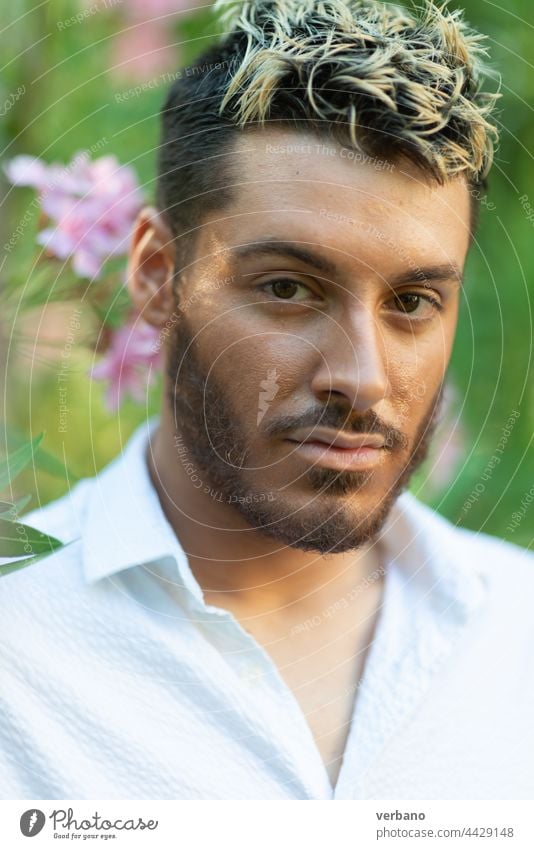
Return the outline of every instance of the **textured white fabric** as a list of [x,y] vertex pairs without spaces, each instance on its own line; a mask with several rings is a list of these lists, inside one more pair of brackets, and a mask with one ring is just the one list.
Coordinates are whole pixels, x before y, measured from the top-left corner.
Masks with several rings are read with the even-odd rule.
[[5,798],[298,799],[437,798],[534,798],[534,556],[490,537],[459,530],[407,494],[399,497],[380,540],[386,572],[383,606],[357,697],[344,758],[334,791],[303,713],[269,656],[227,611],[206,604],[183,551],[163,513],[144,460],[148,434],[157,418],[138,428],[122,454],[96,477],[79,482],[66,497],[28,515],[28,522],[72,544],[42,562],[0,579],[0,797]]

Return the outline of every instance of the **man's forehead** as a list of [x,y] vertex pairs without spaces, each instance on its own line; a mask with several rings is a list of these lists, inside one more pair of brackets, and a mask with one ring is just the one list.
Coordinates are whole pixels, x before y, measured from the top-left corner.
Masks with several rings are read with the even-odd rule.
[[205,222],[213,245],[237,246],[264,240],[266,232],[276,239],[320,245],[323,251],[361,253],[365,263],[376,261],[377,250],[386,263],[391,259],[399,267],[422,263],[452,264],[463,268],[469,243],[470,198],[466,182],[461,178],[443,185],[431,181],[415,166],[408,162],[389,163],[362,155],[357,159],[358,152],[321,139],[312,133],[268,129],[264,131],[245,132],[240,136],[233,153],[238,167],[233,200],[229,208],[216,212]]
[[423,219],[429,226],[446,224],[449,219],[455,223],[458,231],[469,230],[471,197],[465,179],[461,176],[440,186],[417,166],[405,159],[392,162],[338,144],[332,140],[323,140],[313,133],[274,129],[242,133],[233,151],[239,175],[235,190],[235,207],[247,207],[251,209],[270,209],[278,203],[281,209],[294,208],[297,201],[307,203],[306,210],[315,210],[323,220],[328,214],[333,221],[337,212],[341,224],[345,215],[347,220],[357,222],[360,216],[375,217],[378,223],[392,217],[410,227]]

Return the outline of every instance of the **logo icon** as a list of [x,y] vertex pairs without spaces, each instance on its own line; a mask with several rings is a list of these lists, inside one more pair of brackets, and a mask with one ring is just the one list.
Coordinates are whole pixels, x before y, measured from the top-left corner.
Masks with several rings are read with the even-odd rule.
[[45,814],[41,811],[37,809],[30,809],[23,813],[20,819],[20,828],[23,835],[27,837],[33,837],[40,833],[44,826],[46,821]]
[[276,368],[268,371],[266,379],[262,380],[260,384],[261,389],[259,393],[257,423],[259,425],[268,409],[270,402],[274,399],[280,388],[277,382],[279,375]]

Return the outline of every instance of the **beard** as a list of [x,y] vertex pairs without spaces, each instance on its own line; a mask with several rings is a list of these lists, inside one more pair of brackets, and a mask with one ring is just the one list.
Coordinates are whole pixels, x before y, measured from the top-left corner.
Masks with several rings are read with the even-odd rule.
[[[181,443],[201,474],[207,491],[219,501],[227,502],[243,517],[251,530],[291,547],[323,554],[336,554],[361,548],[379,533],[394,503],[425,458],[439,417],[443,391],[441,385],[419,427],[408,455],[392,485],[385,491],[377,506],[357,509],[354,504],[355,497],[371,479],[373,471],[340,471],[314,466],[307,469],[302,475],[311,490],[311,496],[304,506],[296,506],[290,495],[285,493],[286,484],[274,493],[264,491],[259,480],[262,470],[245,464],[251,453],[249,437],[233,409],[231,400],[212,375],[203,369],[197,357],[192,334],[182,312],[177,332],[173,335],[167,367],[168,401],[173,411],[176,435],[175,444]],[[336,401],[317,407],[298,416],[284,416],[269,422],[264,429],[265,436],[275,436],[297,427],[320,425],[355,433],[378,433],[384,436],[388,452],[408,451],[409,442],[403,433],[385,423],[371,410],[359,416]]]

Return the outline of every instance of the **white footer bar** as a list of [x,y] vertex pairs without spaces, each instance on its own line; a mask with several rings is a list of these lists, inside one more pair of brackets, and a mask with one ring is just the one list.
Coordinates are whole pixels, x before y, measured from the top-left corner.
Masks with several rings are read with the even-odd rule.
[[294,847],[309,849],[368,849],[373,846],[383,849],[407,847],[411,849],[448,849],[452,847],[506,847],[510,849],[534,849],[534,802],[528,801],[280,801],[51,800],[0,801],[0,847],[56,847],[68,844],[122,847],[172,847],[188,849],[290,849]]

